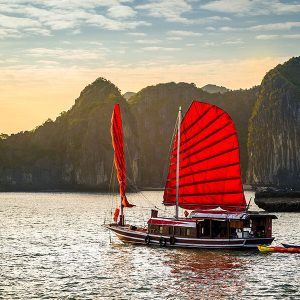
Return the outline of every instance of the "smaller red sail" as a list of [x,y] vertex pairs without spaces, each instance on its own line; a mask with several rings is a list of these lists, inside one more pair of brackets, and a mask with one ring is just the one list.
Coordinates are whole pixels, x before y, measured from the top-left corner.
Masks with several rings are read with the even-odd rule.
[[[181,124],[180,154],[179,175],[179,207],[186,209],[194,209],[205,210],[214,209],[220,207],[225,210],[230,211],[244,211],[246,208],[246,203],[243,191],[240,168],[239,148],[237,134],[234,124],[229,115],[224,111],[216,106],[210,104],[194,101],[187,112]],[[177,150],[177,135],[173,145],[173,150],[171,154],[169,171],[164,194],[164,205],[176,205],[176,172]]]
[[122,202],[122,206],[129,208],[135,206],[129,203],[125,194],[126,190],[126,171],[124,151],[123,133],[122,126],[122,122],[119,104],[115,104],[113,112],[111,122],[111,129],[112,143],[114,150],[114,162],[117,172],[117,176],[120,188],[120,194]]

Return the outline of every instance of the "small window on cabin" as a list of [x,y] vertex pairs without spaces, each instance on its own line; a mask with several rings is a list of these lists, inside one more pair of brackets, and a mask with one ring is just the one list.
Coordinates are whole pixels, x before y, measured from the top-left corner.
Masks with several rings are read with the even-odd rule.
[[160,234],[164,233],[163,232],[163,226],[160,226],[159,229]]
[[175,227],[175,235],[180,235],[180,228],[179,227]]
[[155,233],[159,230],[158,229],[157,226],[153,226],[152,228],[152,232]]
[[173,234],[172,233],[172,227],[170,225],[169,230],[169,235]]
[[192,231],[188,228],[187,230],[186,228],[186,235],[189,236],[190,236],[191,232]]

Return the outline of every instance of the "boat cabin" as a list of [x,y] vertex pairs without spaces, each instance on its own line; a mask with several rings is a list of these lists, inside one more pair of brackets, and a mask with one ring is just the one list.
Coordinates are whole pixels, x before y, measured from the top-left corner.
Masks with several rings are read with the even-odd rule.
[[272,219],[276,219],[276,215],[270,215],[265,213],[251,212],[234,213],[214,212],[203,212],[193,211],[188,218],[179,218],[179,219],[151,217],[148,223],[148,233],[157,235],[192,238],[215,239],[234,239],[265,238],[272,238]]

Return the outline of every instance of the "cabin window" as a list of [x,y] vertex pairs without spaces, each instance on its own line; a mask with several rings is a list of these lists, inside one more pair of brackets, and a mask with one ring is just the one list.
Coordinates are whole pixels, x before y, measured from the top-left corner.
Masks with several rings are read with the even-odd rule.
[[160,229],[160,227],[156,225],[149,225],[149,233],[158,234]]
[[188,227],[188,229],[186,229],[186,236],[190,236],[191,235],[191,231]]
[[163,226],[160,226],[159,229],[160,234],[163,234]]

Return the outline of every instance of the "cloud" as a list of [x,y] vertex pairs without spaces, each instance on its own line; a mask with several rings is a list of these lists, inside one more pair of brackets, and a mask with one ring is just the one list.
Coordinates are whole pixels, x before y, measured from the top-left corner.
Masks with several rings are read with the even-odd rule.
[[279,37],[279,35],[257,35],[255,38],[258,40],[270,40],[275,39]]
[[2,39],[10,37],[16,38],[21,37],[21,34],[19,30],[15,29],[4,28],[0,28],[0,39]]
[[207,17],[206,20],[215,21],[231,21],[232,19],[228,17],[214,16],[209,16],[211,17]]
[[117,30],[134,29],[141,25],[146,26],[152,25],[148,22],[142,21],[128,21],[126,22],[113,20],[101,15],[91,15],[89,19],[85,20],[87,24],[103,28],[110,30]]
[[190,20],[182,16],[184,14],[191,11],[192,10],[192,6],[187,2],[189,1],[181,0],[155,0],[151,2],[146,4],[138,5],[137,4],[136,9],[148,12],[150,16],[159,18],[163,18],[168,22],[173,22],[186,23],[186,24],[190,23]]
[[31,35],[50,36],[51,36],[51,31],[47,29],[43,28],[26,28],[23,30],[26,34],[27,33]]
[[153,46],[149,47],[146,47],[142,48],[142,50],[147,51],[180,51],[181,49],[182,48],[178,48],[164,47]]
[[7,16],[2,14],[1,16],[0,14],[0,25],[1,27],[17,29],[20,28],[32,27],[37,26],[39,27],[41,25],[39,21],[33,20],[29,18],[19,18],[11,16]]
[[142,40],[141,39],[139,40],[134,41],[139,44],[156,44],[161,42],[161,40],[152,40],[150,39]]
[[[134,29],[140,26],[149,26],[150,22],[141,21],[133,19],[137,13],[133,8],[123,4],[132,2],[133,1],[111,0],[112,1],[104,0],[99,1],[95,0],[59,0],[48,0],[43,2],[36,0],[27,1],[21,0],[15,0],[0,4],[0,27],[2,30],[2,38],[6,36],[15,37],[19,37],[29,35],[42,35],[47,36],[51,35],[53,31],[64,30],[70,30],[74,33],[80,33],[81,27],[88,26],[96,26],[108,30],[121,30]],[[6,29],[15,29],[19,31],[13,34]],[[6,33],[4,35],[4,28]]]
[[244,41],[240,39],[229,39],[231,40],[226,40],[222,42],[221,43],[221,44],[226,45],[239,45],[244,44]]
[[122,5],[115,5],[117,6],[113,6],[108,9],[108,16],[115,19],[122,18],[130,18],[135,16],[136,15],[136,11],[134,11],[131,7]]
[[273,14],[278,15],[288,14],[300,12],[300,4],[294,3],[284,3],[278,0],[220,0],[216,1],[211,1],[205,4],[200,5],[200,8],[210,11],[224,13],[228,13],[240,15],[269,15]]
[[169,35],[183,37],[191,37],[202,36],[202,33],[189,31],[171,30],[173,31],[168,31],[167,34]]
[[132,32],[128,33],[128,35],[137,36],[142,36],[140,37],[145,36],[146,36],[146,34],[142,32]]
[[293,28],[299,28],[300,26],[300,22],[282,22],[280,23],[275,23],[258,25],[250,27],[249,30],[256,31],[264,31],[281,30],[289,30]]
[[231,18],[223,16],[213,16],[198,18],[192,18],[187,15],[193,12],[194,8],[192,4],[198,2],[193,0],[155,0],[145,4],[136,5],[138,6],[134,7],[138,10],[145,11],[149,16],[157,18],[161,18],[168,22],[175,22],[184,24],[188,25],[197,24],[203,24],[221,21],[231,21]]
[[228,26],[222,26],[220,29],[221,31],[228,32],[241,30],[241,28],[236,28]]
[[281,23],[277,23],[261,24],[257,25],[248,27],[236,27],[224,26],[219,28],[219,30],[225,32],[244,31],[279,31],[290,30],[294,28],[299,28],[300,26],[300,22],[279,22]]
[[26,51],[27,55],[32,57],[39,58],[53,58],[56,62],[57,58],[59,60],[95,60],[102,59],[105,55],[106,49],[102,48],[102,49],[95,50],[81,49],[70,49],[56,48],[52,49],[46,48],[33,48]]
[[255,38],[258,40],[267,40],[284,39],[300,39],[300,34],[286,34],[280,35],[276,34],[278,35],[257,35]]
[[179,41],[183,39],[182,37],[176,36],[171,36],[166,38],[168,39],[167,40],[175,41]]

